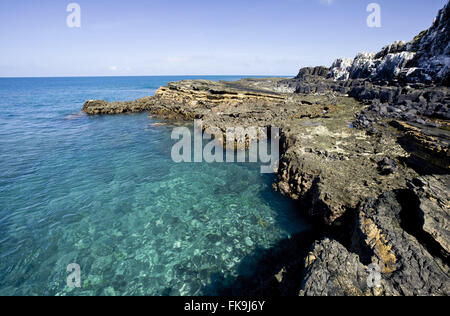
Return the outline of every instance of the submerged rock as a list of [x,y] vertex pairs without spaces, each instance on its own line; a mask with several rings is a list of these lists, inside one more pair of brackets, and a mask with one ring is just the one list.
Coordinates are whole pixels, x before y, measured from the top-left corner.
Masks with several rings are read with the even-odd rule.
[[245,238],[245,243],[248,247],[252,247],[254,244],[250,237],[246,237],[248,238]]
[[109,102],[101,100],[92,100],[86,101],[82,109],[82,111],[88,114],[111,114],[134,113],[141,112],[150,110],[153,104],[151,96],[148,98],[143,98],[136,101],[118,102]]

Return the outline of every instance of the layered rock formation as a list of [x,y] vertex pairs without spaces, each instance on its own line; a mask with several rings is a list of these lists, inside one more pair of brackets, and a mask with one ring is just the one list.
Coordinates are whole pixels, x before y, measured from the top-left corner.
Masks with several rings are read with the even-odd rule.
[[[432,27],[408,43],[396,42],[376,54],[363,53],[352,59],[337,59],[330,68],[314,67],[301,69],[297,77],[289,80],[277,78],[247,79],[236,82],[186,81],[171,83],[157,91],[155,96],[128,102],[87,101],[82,110],[89,114],[111,114],[144,111],[165,119],[203,120],[203,128],[208,132],[218,129],[224,132],[230,127],[279,127],[281,131],[281,156],[275,189],[298,202],[299,211],[309,216],[319,232],[319,237],[301,253],[308,253],[287,264],[265,284],[279,284],[279,293],[293,294],[280,289],[287,284],[300,284],[295,290],[295,294],[308,295],[450,295],[449,263],[450,233],[449,171],[450,115],[448,108],[450,99],[448,82],[449,48],[449,3],[440,12]],[[378,286],[370,286],[368,268],[374,263],[380,270],[381,282]],[[298,277],[298,282],[289,282]]]

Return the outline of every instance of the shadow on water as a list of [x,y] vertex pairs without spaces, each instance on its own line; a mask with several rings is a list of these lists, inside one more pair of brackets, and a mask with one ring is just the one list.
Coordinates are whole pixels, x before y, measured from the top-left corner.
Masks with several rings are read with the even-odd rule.
[[[238,276],[226,276],[221,273],[216,273],[211,276],[211,282],[200,290],[201,295],[212,296],[264,296],[297,295],[300,287],[303,263],[304,259],[309,252],[314,241],[322,237],[321,230],[314,229],[309,221],[301,214],[299,204],[270,188],[261,192],[261,198],[272,208],[277,210],[276,224],[291,235],[288,238],[284,238],[269,249],[257,248],[242,259],[237,268]],[[276,179],[276,175],[263,175],[265,183],[273,183]],[[283,281],[279,282],[274,276],[284,269],[286,271],[283,275]]]
[[350,245],[349,223],[354,222],[354,212],[350,211],[342,217],[343,223],[341,227],[327,226],[321,224],[309,222],[301,216],[299,206],[296,213],[307,225],[305,229],[280,241],[275,245],[268,249],[257,248],[250,254],[243,258],[237,269],[238,277],[226,277],[222,274],[214,274],[211,278],[211,282],[206,286],[202,288],[201,294],[208,296],[253,296],[257,297],[266,296],[272,297],[277,296],[298,296],[304,279],[305,273],[304,263],[315,242],[327,238],[338,241],[350,252],[354,252]]
[[[318,233],[316,233],[312,230],[307,230],[282,240],[271,248],[267,249],[258,248],[244,258],[238,266],[238,277],[226,277],[222,274],[215,274],[211,276],[211,283],[204,287],[201,291],[202,295],[213,296],[293,296],[297,295],[301,285],[303,270],[303,261],[310,249],[314,241],[320,237]],[[283,274],[283,281],[280,282],[274,277],[284,269],[287,272]]]
[[[271,187],[268,189],[261,192],[260,193],[261,198],[273,209],[277,210],[277,214],[275,218],[277,222],[277,225],[290,234],[294,234],[306,230],[312,229],[310,221],[303,215],[301,213],[302,206],[297,202],[288,197],[282,195]],[[266,174],[262,176],[265,178],[265,182],[270,184],[270,186],[276,182],[277,178],[275,174]]]
[[[269,204],[278,212],[276,219],[278,225],[291,234],[288,238],[282,239],[269,249],[257,248],[242,259],[237,268],[238,277],[227,277],[223,274],[217,273],[211,276],[211,282],[201,290],[201,295],[213,296],[298,296],[304,277],[304,262],[315,242],[324,238],[329,238],[337,241],[345,247],[352,253],[350,229],[355,220],[356,213],[352,210],[348,210],[345,215],[340,218],[341,224],[328,226],[321,222],[314,220],[310,220],[303,216],[301,210],[305,208],[304,202],[293,201],[272,190],[266,190],[261,193],[263,198]],[[291,205],[286,214],[286,208],[280,207],[280,203],[287,203]],[[276,181],[274,176],[271,181]]]

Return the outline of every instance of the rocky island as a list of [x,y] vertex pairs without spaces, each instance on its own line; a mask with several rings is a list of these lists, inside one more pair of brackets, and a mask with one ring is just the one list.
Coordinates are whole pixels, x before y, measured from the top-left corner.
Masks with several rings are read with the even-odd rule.
[[[258,283],[248,292],[230,292],[236,294],[360,295],[450,295],[449,261],[450,241],[450,151],[450,92],[450,6],[449,2],[439,13],[432,26],[409,42],[396,42],[383,48],[379,53],[360,53],[353,59],[338,58],[330,67],[310,67],[301,69],[297,77],[290,79],[281,78],[245,79],[235,82],[196,80],[174,82],[160,88],[154,96],[126,102],[86,101],[82,111],[92,115],[148,111],[159,118],[184,120],[203,119],[203,129],[218,128],[225,132],[227,127],[240,126],[277,127],[281,129],[280,162],[274,189],[298,202],[298,209],[310,218],[314,225],[314,237],[293,238],[288,247],[291,251],[290,258],[265,269],[270,272],[258,276]],[[381,271],[381,286],[369,287],[367,281],[374,263]]]

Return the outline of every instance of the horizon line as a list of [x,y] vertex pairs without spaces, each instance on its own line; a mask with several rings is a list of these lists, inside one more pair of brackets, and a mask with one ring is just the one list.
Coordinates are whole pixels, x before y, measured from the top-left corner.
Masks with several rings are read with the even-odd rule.
[[37,78],[35,79],[52,78],[94,78],[117,77],[245,77],[270,77],[274,78],[279,77],[295,77],[295,75],[285,75],[255,74],[237,74],[231,75],[215,74],[201,75],[195,74],[197,75],[183,74],[179,74],[175,75],[82,75],[52,76],[0,76],[0,79],[30,79]]

